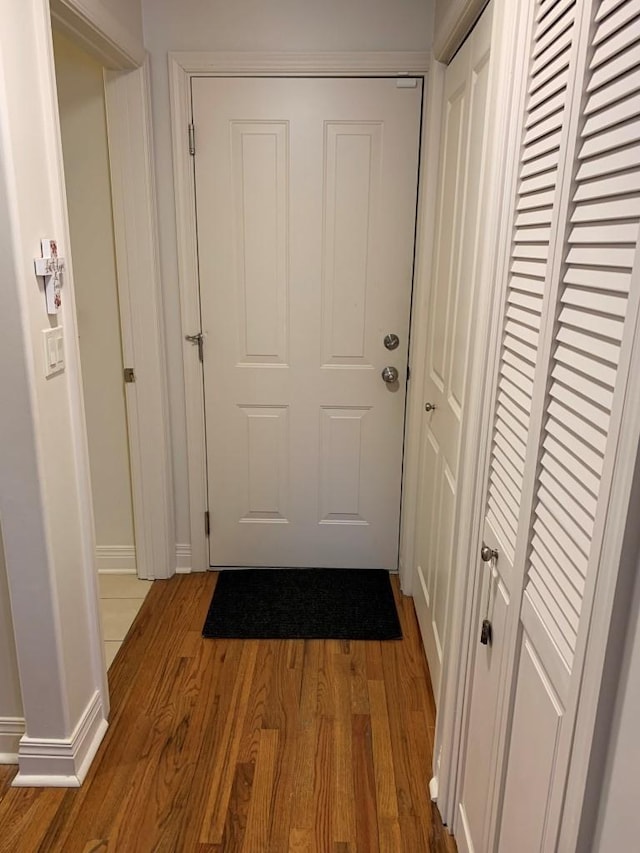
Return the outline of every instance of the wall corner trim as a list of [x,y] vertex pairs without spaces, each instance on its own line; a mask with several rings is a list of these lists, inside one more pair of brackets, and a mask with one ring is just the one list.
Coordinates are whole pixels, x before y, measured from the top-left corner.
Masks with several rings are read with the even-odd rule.
[[83,712],[79,721],[70,737],[62,739],[30,738],[25,734],[21,739],[18,750],[19,771],[11,784],[16,787],[80,787],[108,727],[99,691],[96,691]]

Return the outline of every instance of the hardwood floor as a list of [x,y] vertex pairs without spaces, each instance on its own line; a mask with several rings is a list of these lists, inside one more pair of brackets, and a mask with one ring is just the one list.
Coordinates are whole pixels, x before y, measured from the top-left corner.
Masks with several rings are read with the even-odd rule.
[[180,576],[154,583],[109,673],[112,706],[110,728],[81,789],[7,789],[13,771],[0,767],[0,852],[9,853],[185,852],[204,853],[314,851],[321,853],[421,853],[450,853],[456,850],[428,796],[435,717],[432,693],[411,599],[401,596],[393,579],[405,639],[392,642],[202,640],[200,632],[217,577],[212,573]]

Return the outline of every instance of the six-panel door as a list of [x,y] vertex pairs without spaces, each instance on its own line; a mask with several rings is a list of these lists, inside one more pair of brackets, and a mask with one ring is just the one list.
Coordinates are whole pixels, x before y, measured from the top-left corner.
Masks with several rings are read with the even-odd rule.
[[[197,78],[191,83],[196,141],[195,176],[204,366],[209,505],[211,514],[210,561],[212,565],[273,566],[397,567],[397,558],[410,300],[412,277],[422,81],[398,88],[395,79],[231,79]],[[399,381],[385,384],[380,373],[388,364],[398,369]],[[387,351],[383,342],[387,332],[399,336],[399,348]]]

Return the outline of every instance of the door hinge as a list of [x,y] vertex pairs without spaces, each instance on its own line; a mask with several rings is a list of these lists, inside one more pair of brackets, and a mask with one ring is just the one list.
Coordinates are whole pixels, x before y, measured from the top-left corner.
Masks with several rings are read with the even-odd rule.
[[195,154],[195,133],[194,124],[190,123],[188,127],[189,155],[194,156]]
[[134,368],[127,367],[123,369],[124,379],[124,383],[135,383],[135,375]]
[[198,352],[199,360],[202,364],[203,360],[203,345],[204,341],[202,333],[199,332],[193,335],[185,335],[186,340],[191,343],[196,343],[198,347]]
[[207,537],[210,535],[210,514],[208,510],[205,513],[205,533]]

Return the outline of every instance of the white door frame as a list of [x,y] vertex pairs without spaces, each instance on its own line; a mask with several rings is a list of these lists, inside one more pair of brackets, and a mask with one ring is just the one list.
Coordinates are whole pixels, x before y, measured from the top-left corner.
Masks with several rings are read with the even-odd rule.
[[149,579],[170,577],[176,570],[175,527],[165,360],[164,325],[158,245],[148,60],[146,54],[105,10],[98,17],[92,12],[91,16],[73,0],[51,0],[51,17],[56,26],[105,66],[104,76],[118,290],[124,366],[135,368],[136,382],[125,385],[137,572],[139,577]]
[[[200,319],[193,165],[189,152],[190,84],[192,76],[304,76],[308,77],[335,76],[426,76],[429,68],[429,55],[421,52],[302,53],[260,52],[175,52],[169,54],[169,66],[175,197],[177,225],[179,282],[183,340],[191,533],[192,571],[206,571],[209,567],[209,554],[204,519],[207,510],[206,457],[202,371],[196,347],[186,341],[185,336],[201,332]],[[422,304],[414,282],[414,305]],[[426,97],[426,85],[423,91],[423,110]]]

